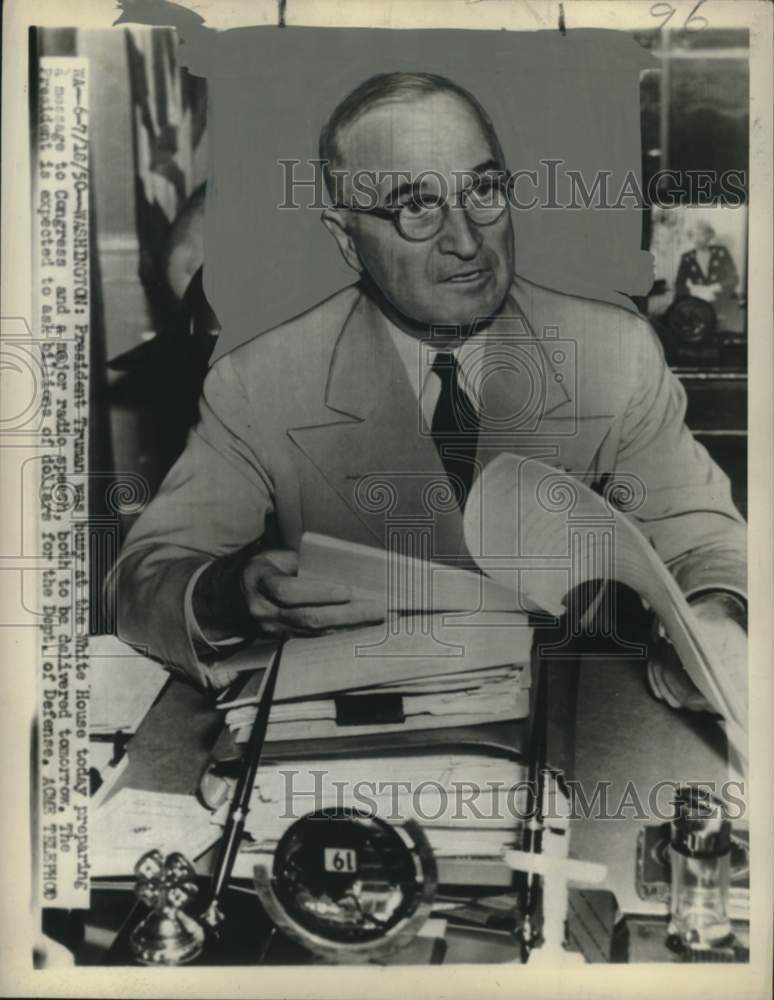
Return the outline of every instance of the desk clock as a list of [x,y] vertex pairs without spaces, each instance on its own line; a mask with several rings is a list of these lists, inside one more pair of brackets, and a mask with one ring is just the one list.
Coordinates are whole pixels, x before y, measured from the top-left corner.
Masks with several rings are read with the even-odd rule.
[[336,962],[379,960],[410,942],[430,914],[437,886],[437,868],[430,844],[419,825],[411,820],[399,828],[378,817],[351,809],[342,808],[317,811],[299,819],[285,832],[276,849],[271,870],[259,863],[254,874],[256,889],[267,914],[279,930],[317,956]]

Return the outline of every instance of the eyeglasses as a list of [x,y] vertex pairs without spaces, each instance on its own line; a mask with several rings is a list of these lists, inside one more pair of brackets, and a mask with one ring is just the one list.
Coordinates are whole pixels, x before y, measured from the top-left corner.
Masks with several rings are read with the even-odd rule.
[[[416,193],[406,202],[393,209],[382,207],[367,208],[340,204],[339,208],[392,221],[401,236],[411,242],[421,242],[433,238],[443,227],[450,204],[446,199],[427,193]],[[466,188],[459,194],[458,199],[469,220],[477,226],[482,227],[493,225],[504,213],[508,205],[506,177],[504,173],[482,176],[473,187]]]

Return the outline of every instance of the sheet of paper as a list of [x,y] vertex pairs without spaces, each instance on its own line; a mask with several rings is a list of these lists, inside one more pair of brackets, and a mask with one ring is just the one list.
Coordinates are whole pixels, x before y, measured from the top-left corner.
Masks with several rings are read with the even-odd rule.
[[374,758],[337,758],[333,760],[324,757],[285,761],[279,766],[274,764],[259,768],[256,785],[261,788],[263,796],[280,802],[288,787],[285,775],[292,773],[299,776],[296,787],[315,787],[314,773],[318,772],[338,781],[343,781],[351,786],[358,781],[395,782],[418,779],[446,786],[454,782],[465,783],[473,782],[482,787],[492,782],[517,782],[522,779],[524,766],[517,761],[485,753],[447,752],[419,753],[415,751],[409,754],[395,753]]
[[[477,692],[485,688],[491,689],[492,685],[506,679],[518,690],[528,689],[530,681],[530,671],[527,664],[506,664],[501,666],[434,677],[400,680],[358,689],[357,694],[363,695],[384,692],[399,694],[412,699],[418,695],[435,693],[449,695],[455,692]],[[242,707],[256,705],[260,699],[263,671],[259,670],[234,695],[224,692],[217,702],[219,709],[230,712]],[[314,706],[319,699],[309,700],[304,702],[274,703],[271,722],[279,721],[282,717],[299,718],[306,712],[314,716]],[[314,646],[307,646],[312,651]]]
[[[425,831],[436,858],[492,859],[502,857],[503,851],[517,842],[520,836],[518,829],[464,831],[466,830],[439,828],[428,826]],[[267,856],[276,846],[281,835],[290,823],[280,829],[279,823],[273,835],[257,838],[251,848],[246,844],[238,854],[234,873],[235,877],[252,877],[252,868],[254,861],[254,854]]]
[[[514,611],[521,608],[510,590],[475,572],[420,559],[307,531],[301,538],[299,557],[299,576],[319,578],[349,585],[355,596],[382,601],[386,611],[476,611],[480,609]],[[391,587],[388,581],[399,578],[416,583],[399,588]]]
[[429,615],[420,627],[416,621],[398,618],[393,630],[387,623],[361,628],[341,631],[320,637],[290,639],[284,646],[274,701],[309,698],[316,695],[367,688],[384,683],[435,677],[512,663],[523,664],[529,663],[533,634],[525,615],[493,612],[480,612],[475,614]]
[[169,673],[156,662],[142,656],[113,635],[90,637],[89,642],[91,697],[89,707],[89,728],[92,733],[105,734],[117,732],[134,733],[170,677]]
[[[294,820],[322,808],[359,807],[395,823],[414,819],[427,830],[447,829],[465,838],[472,853],[487,852],[493,841],[501,845],[511,838],[525,816],[525,767],[517,762],[494,756],[466,753],[416,754],[406,755],[397,754],[381,758],[289,761],[279,766],[260,767],[244,828],[257,844],[276,841]],[[442,843],[449,850],[449,839]]]
[[206,851],[220,836],[220,827],[212,823],[212,814],[191,795],[154,792],[131,788],[124,788],[97,809],[92,818],[92,874],[96,877],[106,875],[131,874],[142,853],[157,848],[164,854],[177,850],[192,861]]
[[217,701],[217,707],[221,710],[227,711],[242,706],[256,706],[260,699],[263,687],[263,682],[267,670],[260,668],[256,668],[243,685],[237,680],[238,689],[235,695],[231,693],[233,685],[222,692]]
[[[384,693],[401,696],[404,715],[423,714],[441,714],[456,710],[462,712],[491,707],[497,715],[498,706],[502,704],[502,712],[512,712],[516,705],[523,707],[529,691],[529,670],[518,666],[511,666],[461,675],[461,682],[456,675],[412,683],[389,685],[360,690],[348,695],[352,699]],[[336,717],[336,703],[333,699],[318,698],[302,701],[296,701],[272,704],[269,724]],[[221,704],[219,708],[227,710],[227,723],[241,725],[255,716],[258,694],[246,689],[241,696]]]
[[[337,724],[337,706],[334,700],[322,699],[276,704],[272,708],[267,736],[269,742],[300,739],[310,740],[412,730],[421,728],[434,729],[526,718],[529,712],[529,687],[521,683],[518,669],[514,669],[503,677],[474,687],[446,691],[438,685],[428,693],[402,694],[403,722],[383,722],[341,726]],[[237,744],[248,740],[257,707],[254,703],[233,708],[226,713],[226,722]],[[348,696],[353,699],[359,697],[356,693]]]
[[[385,723],[340,727],[331,719],[274,724],[268,726],[267,743],[304,740],[314,741],[345,737],[353,737],[394,734],[399,739],[401,734],[413,732],[429,733],[433,731],[478,725],[518,718],[516,713],[507,712],[496,714],[488,711],[433,715],[418,715],[408,716],[403,723]],[[239,746],[249,740],[251,725],[236,728],[232,733],[233,742]]]
[[[679,585],[643,535],[625,515],[577,479],[536,460],[503,453],[484,468],[480,478],[481,488],[473,493],[464,512],[465,545],[483,571],[501,586],[529,595],[540,606],[550,608],[561,602],[572,587],[590,579],[616,580],[631,587],[647,601],[659,617],[689,676],[724,719],[728,741],[743,761],[746,757],[746,706],[743,699],[745,685],[724,670],[703,638],[700,626]],[[547,502],[547,485],[557,494],[571,499],[571,503]]]
[[249,647],[240,649],[233,655],[210,665],[215,674],[222,671],[233,672],[251,671],[258,669],[267,669],[270,665],[278,645],[277,640],[263,639],[256,639]]
[[127,752],[123,753],[118,761],[114,763],[115,749],[112,741],[106,740],[90,740],[89,747],[89,767],[99,774],[100,783],[97,789],[90,798],[90,809],[94,810],[101,804],[129,763],[129,756]]

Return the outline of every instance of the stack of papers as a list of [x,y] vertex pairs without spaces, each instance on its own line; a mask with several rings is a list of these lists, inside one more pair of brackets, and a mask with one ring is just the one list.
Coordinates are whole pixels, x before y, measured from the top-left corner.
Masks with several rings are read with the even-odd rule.
[[245,829],[258,844],[277,840],[292,820],[315,810],[351,806],[373,812],[399,825],[411,819],[418,822],[429,831],[455,831],[455,837],[437,837],[436,842],[455,850],[465,838],[463,831],[487,831],[494,841],[508,840],[516,819],[524,816],[524,766],[518,762],[481,753],[436,752],[355,759],[322,758],[288,762],[259,768],[252,802]]
[[[379,817],[400,829],[410,820],[420,823],[438,862],[441,881],[463,884],[510,884],[511,873],[504,864],[498,865],[504,850],[520,846],[526,807],[526,767],[515,760],[481,753],[439,753],[435,752],[354,759],[325,758],[294,761],[259,768],[245,828],[245,838],[236,863],[235,876],[251,878],[256,863],[270,866],[272,854],[285,831],[301,816],[323,809],[350,808]],[[215,821],[224,821],[228,810],[228,802],[214,816]]]
[[[268,742],[302,739],[316,740],[336,737],[451,728],[526,718],[529,712],[530,662],[533,632],[524,616],[514,612],[478,612],[459,614],[426,614],[419,625],[414,615],[402,616],[387,624],[342,630],[317,637],[291,639],[284,644],[269,722]],[[247,741],[260,697],[263,675],[277,648],[261,643],[254,649],[242,650],[235,658],[242,667],[252,659],[254,673],[245,681],[243,672],[234,689],[225,692],[218,703],[236,743]]]
[[[525,810],[526,767],[516,756],[484,745],[444,742],[443,730],[528,717],[533,630],[510,592],[471,572],[432,566],[433,587],[408,587],[415,602],[394,604],[394,589],[385,585],[392,569],[385,551],[307,535],[301,545],[300,575],[346,583],[356,593],[383,600],[391,616],[386,623],[284,642],[267,730],[267,746],[257,776],[235,874],[251,878],[255,863],[268,863],[281,837],[300,817],[324,809],[353,809],[382,819],[399,829],[412,820],[422,827],[438,860],[441,880],[460,885],[511,885],[512,873],[500,860],[504,849],[520,846]],[[250,738],[265,675],[277,649],[262,642],[224,662],[225,669],[254,670],[218,701],[234,742],[242,745]],[[328,738],[388,736],[381,753],[364,754],[356,740],[331,756],[324,755]],[[293,740],[293,759],[269,764],[273,744]],[[424,580],[428,565],[406,560],[409,571]],[[413,732],[411,750],[400,741],[404,732]],[[225,822],[228,802],[216,813],[215,820]],[[420,734],[428,732],[426,747]]]
[[[338,722],[339,712],[335,698],[322,698],[273,704],[266,738],[268,742],[302,739],[321,739],[346,735],[352,736],[422,729],[429,730],[524,718],[529,710],[529,669],[527,665],[510,664],[438,677],[394,682],[359,690],[348,695],[352,717],[367,716],[367,710],[357,713],[358,699],[373,698],[380,694],[397,696],[403,721],[342,725]],[[221,701],[219,707],[226,712],[226,722],[237,745],[248,740],[256,712],[256,701],[262,677],[257,673],[234,699]]]

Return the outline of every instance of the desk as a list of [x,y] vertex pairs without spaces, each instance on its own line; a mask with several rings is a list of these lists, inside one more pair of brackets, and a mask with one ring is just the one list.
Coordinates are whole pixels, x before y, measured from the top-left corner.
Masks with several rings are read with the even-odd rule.
[[[567,661],[567,688],[572,690],[577,681],[577,718],[574,741],[570,732],[559,733],[565,759],[557,761],[582,788],[587,801],[593,801],[595,783],[607,782],[607,802],[615,813],[627,790],[648,808],[649,792],[660,781],[725,781],[729,775],[722,732],[708,717],[673,711],[651,698],[643,682],[643,661],[612,656],[609,649],[593,644],[581,650],[579,661]],[[208,698],[175,680],[169,682],[129,746],[129,764],[111,794],[123,787],[137,787],[157,791],[194,793],[222,721]],[[616,820],[597,815],[572,820],[571,852],[574,857],[607,863],[609,875],[605,887],[615,893],[621,911],[665,917],[665,906],[639,900],[635,885],[637,837],[645,822],[659,822],[659,816],[639,817],[635,806],[628,806]],[[658,924],[648,923],[641,949],[632,951],[632,959],[655,961],[673,958],[659,943]],[[447,954],[446,961],[475,961],[470,952],[478,947],[467,938]],[[503,961],[502,948],[490,955],[482,942],[477,961]],[[551,669],[553,678],[561,668],[555,663]],[[669,804],[669,794],[662,795],[661,804]],[[207,857],[199,870],[208,871]],[[553,679],[554,689],[562,687]]]
[[[596,816],[572,820],[571,854],[576,857],[608,864],[608,885],[615,893],[623,913],[665,914],[665,906],[639,900],[635,887],[636,838],[645,823],[663,822],[663,818],[649,813],[649,795],[658,782],[715,782],[716,786],[734,777],[726,760],[726,740],[719,726],[704,714],[676,712],[651,697],[645,688],[641,663],[633,660],[601,659],[588,652],[583,658],[579,679],[575,752],[575,777],[584,789],[586,800],[592,802],[595,783],[608,782],[607,800],[614,814],[628,792],[633,805],[620,809],[621,818],[612,819]],[[668,787],[657,798],[662,810],[672,800]],[[642,802],[649,818],[637,817],[637,802]]]

